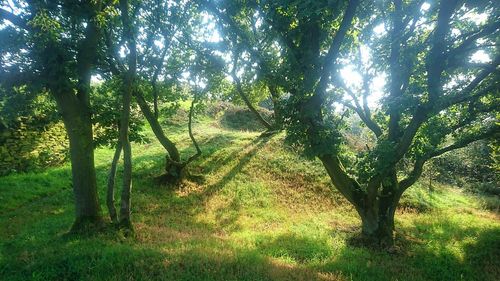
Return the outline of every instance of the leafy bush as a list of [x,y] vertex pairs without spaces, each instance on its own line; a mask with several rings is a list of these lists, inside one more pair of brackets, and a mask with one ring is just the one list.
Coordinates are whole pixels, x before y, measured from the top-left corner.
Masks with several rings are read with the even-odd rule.
[[14,87],[8,91],[0,91],[0,175],[4,175],[9,173],[18,171],[23,172],[56,165],[65,161],[68,155],[68,142],[63,124],[59,121],[59,117],[57,113],[55,103],[46,92],[39,89],[31,89],[26,86]]
[[4,175],[13,172],[24,172],[56,165],[64,162],[67,158],[69,145],[64,125],[60,122],[40,128],[37,127],[23,118],[15,125],[11,125],[11,127],[3,130],[0,135],[0,175]]

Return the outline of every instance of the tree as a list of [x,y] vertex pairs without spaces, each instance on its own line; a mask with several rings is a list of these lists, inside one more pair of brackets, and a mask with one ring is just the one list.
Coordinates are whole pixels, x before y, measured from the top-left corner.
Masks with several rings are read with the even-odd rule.
[[[498,114],[498,51],[495,39],[499,31],[498,10],[493,1],[462,2],[458,1],[438,1],[425,13],[425,1],[390,1],[384,4],[358,0],[342,1],[299,1],[283,0],[270,2],[248,1],[244,2],[222,1],[206,9],[219,17],[229,16],[226,22],[250,23],[259,32],[265,32],[267,39],[275,44],[279,52],[266,52],[256,47],[248,52],[256,58],[269,57],[277,67],[275,71],[260,67],[263,76],[279,78],[282,91],[290,94],[286,104],[287,139],[302,146],[306,155],[319,158],[336,188],[355,208],[361,218],[363,235],[368,241],[385,246],[393,245],[394,218],[397,205],[404,191],[414,184],[421,175],[425,162],[432,158],[480,139],[494,136],[499,132],[495,114]],[[351,167],[345,167],[342,127],[343,117],[335,108],[341,104],[356,113],[377,138],[376,142],[358,157],[358,161]],[[367,100],[371,92],[370,79],[376,73],[387,73],[388,84],[379,109],[372,110]],[[361,64],[363,82],[353,87],[346,86],[340,74],[342,67],[358,60]],[[465,59],[478,50],[486,50],[493,58],[490,63],[475,64]],[[483,9],[488,19],[484,24],[471,25],[463,19],[466,13],[476,13]],[[360,49],[373,44],[375,55],[366,63],[359,57]],[[379,23],[389,27],[385,36],[378,36],[372,31]],[[409,171],[403,169],[401,163],[403,159],[411,159],[414,167]]]
[[10,1],[15,7],[9,8],[0,8],[0,19],[11,24],[10,31],[14,33],[16,39],[23,42],[23,48],[9,53],[24,58],[29,57],[28,64],[20,67],[22,73],[27,73],[32,79],[21,81],[26,84],[35,81],[49,92],[55,100],[65,125],[70,140],[70,153],[72,168],[72,182],[75,198],[75,212],[76,218],[71,230],[76,231],[89,227],[99,226],[102,220],[100,206],[98,201],[96,177],[94,162],[94,148],[90,101],[90,81],[99,46],[101,35],[101,26],[105,24],[106,6],[102,1],[76,2],[68,3],[64,1],[30,1],[22,5],[16,1]]
[[[257,30],[257,22],[258,18],[250,14],[254,10],[244,10],[245,4],[251,7],[255,4],[251,2],[247,3],[223,2],[218,7],[211,1],[200,1],[200,6],[215,17],[215,21],[217,22],[222,40],[217,47],[219,51],[231,57],[225,64],[229,64],[225,68],[234,85],[234,91],[237,95],[268,131],[273,132],[273,130],[281,128],[282,118],[281,109],[281,96],[278,89],[278,77],[274,63],[269,57],[275,55],[279,52],[273,44],[273,38],[266,36],[266,30]],[[263,100],[262,96],[268,95],[273,105],[274,113],[274,123],[269,122],[261,115],[253,104],[250,94],[252,89],[256,89],[258,93],[258,99]]]
[[[186,48],[179,38],[188,36],[196,14],[190,1],[177,3],[157,1],[143,1],[131,3],[131,21],[132,29],[136,34],[135,46],[127,45],[129,52],[133,46],[137,55],[137,68],[134,87],[132,93],[144,116],[150,125],[156,137],[167,152],[164,178],[170,181],[176,182],[182,177],[184,169],[192,160],[183,160],[174,142],[168,138],[159,121],[159,103],[162,98],[171,102],[176,103],[182,98],[181,93],[182,86],[179,81],[179,77],[189,65],[190,50]],[[124,76],[127,69],[120,55],[120,48],[125,47],[125,40],[112,31],[116,28],[123,29],[123,23],[117,22],[105,31],[106,51],[105,58],[101,67],[104,72],[110,72],[115,76]],[[148,103],[148,98],[152,98],[153,104],[153,111]],[[108,188],[108,203],[111,199],[112,191]],[[114,178],[110,178],[108,187],[114,183]],[[114,174],[113,163],[110,176]],[[115,154],[116,162],[119,158],[119,154]]]

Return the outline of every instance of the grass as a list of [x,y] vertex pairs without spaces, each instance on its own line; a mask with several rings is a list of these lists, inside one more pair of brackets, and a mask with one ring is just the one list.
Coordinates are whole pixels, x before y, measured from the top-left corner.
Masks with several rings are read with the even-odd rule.
[[[199,139],[204,153],[190,168],[192,173],[204,175],[201,181],[184,181],[177,187],[157,185],[153,178],[161,173],[164,162],[164,151],[157,142],[133,145],[134,160],[133,219],[136,233],[130,237],[110,229],[91,237],[65,236],[73,220],[73,207],[69,165],[49,169],[40,173],[14,174],[0,179],[0,280],[498,280],[500,276],[500,224],[497,213],[485,209],[481,199],[447,186],[436,186],[432,193],[421,182],[408,191],[397,214],[398,243],[404,248],[397,254],[389,254],[349,245],[349,238],[359,231],[359,220],[353,208],[333,189],[319,162],[304,160],[282,144],[283,135],[260,139],[258,132],[233,130],[207,117],[201,122],[195,124],[195,132]],[[96,164],[102,204],[107,171],[113,151],[102,147],[96,151]],[[168,131],[186,157],[194,152],[183,126],[171,126]]]

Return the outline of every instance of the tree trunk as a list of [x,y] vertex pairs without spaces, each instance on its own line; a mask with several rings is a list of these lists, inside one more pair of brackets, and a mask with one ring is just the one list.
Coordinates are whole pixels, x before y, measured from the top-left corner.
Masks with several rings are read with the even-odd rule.
[[197,101],[197,94],[195,94],[195,96],[191,104],[188,117],[188,130],[189,136],[196,150],[196,153],[190,157],[188,159],[185,163],[185,165],[187,165],[191,162],[195,160],[200,156],[201,156],[202,152],[194,136],[192,129],[192,122],[194,111],[195,105]]
[[283,125],[283,115],[282,108],[280,102],[280,98],[278,92],[277,87],[273,85],[268,85],[268,88],[270,92],[271,100],[273,104],[274,118],[274,127],[277,129],[281,129]]
[[[367,241],[385,248],[390,247],[394,245],[394,232],[395,228],[394,223],[395,211],[400,198],[400,194],[401,194],[397,188],[397,183],[389,180],[386,184],[383,184],[381,193],[376,200],[365,200],[365,205],[357,209],[362,221],[362,235]],[[391,178],[395,179],[395,175]]]
[[95,227],[99,228],[102,224],[101,210],[98,200],[96,176],[94,161],[94,149],[92,125],[90,115],[84,108],[78,108],[78,104],[75,95],[67,94],[54,95],[63,119],[69,139],[70,147],[70,154],[72,170],[72,179],[75,201],[75,212],[76,218],[71,230],[73,232],[78,232],[87,230]]
[[263,118],[263,117],[258,111],[252,104],[246,95],[243,89],[243,87],[240,80],[237,75],[237,69],[238,55],[239,55],[238,51],[235,51],[233,55],[233,68],[230,74],[235,83],[236,87],[236,91],[238,94],[243,100],[246,105],[250,110],[257,118],[262,125],[268,130],[272,130],[273,126]]
[[[128,138],[128,125],[127,128],[127,136],[122,138],[125,140],[123,144],[124,164],[124,169],[122,189],[121,197],[120,218],[120,225],[127,228],[131,228],[131,222],[130,218],[131,208],[131,200],[132,178],[132,174],[131,147],[130,142]],[[128,111],[130,112],[130,107]]]
[[136,91],[135,90],[134,95],[139,106],[142,112],[146,118],[152,129],[155,135],[161,144],[167,151],[171,159],[176,162],[181,162],[180,154],[175,145],[164,133],[159,121],[155,118],[154,114],[150,109],[146,101],[140,92]]
[[395,213],[391,203],[384,199],[379,200],[377,205],[366,207],[364,210],[358,211],[362,222],[362,235],[365,240],[371,244],[378,245],[382,247],[390,247],[394,245],[394,217]]
[[127,42],[129,50],[128,61],[128,71],[124,78],[122,107],[122,111],[120,121],[119,136],[123,151],[124,165],[121,199],[120,216],[120,224],[122,227],[131,228],[131,222],[130,218],[131,208],[132,171],[132,152],[129,137],[130,109],[132,98],[133,89],[135,86],[136,71],[137,63],[136,41],[133,33],[132,22],[129,16],[129,4],[127,0],[120,0],[119,3],[121,14],[121,19],[124,27],[123,30],[123,35]]
[[238,93],[243,100],[246,105],[250,110],[257,118],[262,125],[268,130],[272,130],[273,126],[268,122],[264,119],[264,118],[252,104],[244,92],[240,81],[236,74],[233,74],[232,77],[236,84],[237,93]]
[[75,196],[76,210],[76,219],[72,229],[76,231],[82,226],[88,223],[93,224],[102,224],[101,210],[98,200],[96,176],[94,161],[94,153],[92,127],[90,120],[77,125],[70,125],[68,130],[69,136],[73,183],[73,188]]
[[155,117],[141,93],[135,90],[134,95],[139,106],[143,114],[146,118],[152,129],[156,137],[164,148],[168,153],[166,156],[165,177],[164,177],[167,182],[175,182],[182,177],[182,173],[184,166],[181,160],[179,152],[175,145],[165,134],[159,122]]
[[111,221],[115,224],[118,224],[118,220],[117,211],[115,207],[114,190],[115,180],[117,167],[120,157],[122,149],[122,145],[120,141],[118,141],[108,177],[107,190],[106,202]]
[[370,180],[365,190],[354,180],[346,174],[338,158],[332,155],[325,154],[319,157],[328,173],[333,184],[340,193],[354,206],[360,217],[362,222],[362,238],[365,243],[379,246],[383,248],[389,248],[394,245],[394,219],[396,207],[401,196],[402,192],[398,185],[396,174],[394,169],[390,170],[385,177],[381,176],[375,177]]

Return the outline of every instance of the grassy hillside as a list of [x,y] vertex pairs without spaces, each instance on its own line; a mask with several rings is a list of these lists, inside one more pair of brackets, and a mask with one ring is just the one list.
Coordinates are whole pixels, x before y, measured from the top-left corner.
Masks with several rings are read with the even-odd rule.
[[[283,135],[259,139],[259,132],[233,130],[223,122],[207,118],[195,124],[195,133],[200,140],[204,155],[191,166],[191,174],[204,176],[186,180],[176,187],[158,185],[153,179],[163,171],[164,151],[155,140],[148,144],[134,144],[133,149],[134,157],[133,218],[136,233],[130,237],[110,229],[92,237],[65,236],[73,220],[72,192],[70,182],[70,169],[68,165],[38,173],[18,174],[0,178],[0,280],[498,280],[500,276],[500,222],[498,214],[483,209],[481,200],[452,187],[437,186],[435,192],[429,192],[424,184],[419,184],[410,190],[397,214],[400,251],[390,254],[356,246],[350,237],[359,232],[359,220],[352,207],[333,189],[323,169],[318,162],[305,160],[282,144]],[[107,172],[113,151],[109,149],[98,149],[95,154],[102,201]],[[183,126],[170,125],[166,130],[180,146],[185,156],[194,152]]]

